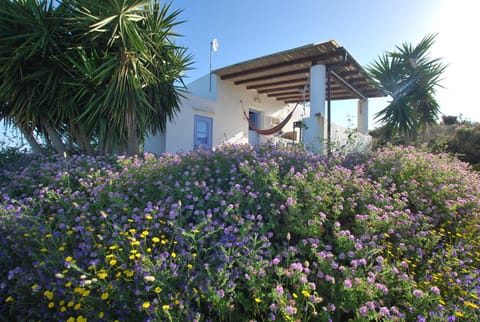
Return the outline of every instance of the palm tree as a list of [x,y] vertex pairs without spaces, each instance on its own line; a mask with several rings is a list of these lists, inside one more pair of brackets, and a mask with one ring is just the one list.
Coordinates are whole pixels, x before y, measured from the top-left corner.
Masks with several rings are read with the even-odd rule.
[[191,63],[191,58],[182,47],[176,46],[174,39],[177,35],[172,29],[181,22],[177,21],[180,10],[170,12],[170,5],[160,5],[158,1],[122,0],[65,0],[61,1],[45,0],[13,0],[0,2],[0,104],[0,116],[29,134],[36,133],[45,136],[61,155],[65,150],[65,142],[87,153],[93,153],[93,145],[97,145],[97,152],[127,152],[135,155],[148,132],[165,131],[166,122],[174,117],[179,108],[179,100],[183,87],[182,75]]
[[425,130],[428,125],[435,124],[440,109],[435,97],[436,86],[440,86],[441,77],[447,66],[442,63],[440,58],[433,59],[429,58],[429,52],[434,42],[436,35],[427,35],[416,46],[406,43],[396,47],[396,51],[386,53],[381,56],[373,63],[367,67],[367,71],[375,81],[377,87],[382,90],[392,98],[388,105],[374,116],[385,125],[387,135],[391,137],[396,133],[403,135],[406,144],[417,139],[418,130]]
[[64,0],[73,13],[70,23],[71,30],[79,46],[69,53],[69,60],[73,65],[78,79],[74,105],[81,106],[82,110],[79,120],[97,134],[101,150],[110,151],[116,149],[125,150],[130,155],[138,153],[140,145],[147,133],[165,130],[167,120],[171,120],[179,109],[179,97],[183,87],[182,74],[189,66],[191,59],[184,48],[178,46],[172,41],[177,35],[172,29],[178,24],[177,18],[181,11],[170,12],[170,5],[161,6],[157,1],[119,0]]
[[22,0],[24,1],[2,1],[0,8],[0,90],[1,111],[4,121],[18,126],[32,145],[32,149],[36,152],[40,152],[33,136],[34,132],[42,134],[53,144],[59,153],[66,152],[59,130],[58,88],[62,87],[61,83],[65,75],[56,65],[53,58],[58,55],[66,48],[64,44],[60,20],[62,7],[55,8],[51,1]]

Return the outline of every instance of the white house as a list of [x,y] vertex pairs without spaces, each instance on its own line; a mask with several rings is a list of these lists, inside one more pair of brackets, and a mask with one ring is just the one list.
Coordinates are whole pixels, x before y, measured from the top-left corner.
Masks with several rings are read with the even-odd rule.
[[[332,140],[342,136],[338,129],[334,130],[330,118],[331,100],[358,99],[357,116],[357,131],[366,135],[368,130],[368,98],[384,96],[383,93],[372,87],[367,74],[348,52],[334,41],[309,45],[277,53],[215,70],[210,74],[187,85],[188,94],[181,100],[181,110],[174,121],[168,123],[165,133],[150,137],[145,141],[144,151],[157,153],[185,151],[200,147],[211,148],[224,143],[243,144],[257,144],[271,140],[289,142],[302,140],[305,145],[313,150],[326,150]],[[260,134],[252,129],[268,130],[283,122],[293,109],[293,116],[281,130],[269,135]],[[300,130],[298,121],[302,121],[305,126],[300,136]],[[245,115],[250,119],[250,127]]]

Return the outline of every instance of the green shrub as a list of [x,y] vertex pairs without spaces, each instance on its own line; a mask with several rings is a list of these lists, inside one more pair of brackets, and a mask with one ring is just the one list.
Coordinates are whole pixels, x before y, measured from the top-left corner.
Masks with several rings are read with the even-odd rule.
[[103,159],[81,156],[56,159],[37,158],[19,172],[9,172],[10,183],[1,185],[0,231],[0,272],[5,278],[0,284],[0,316],[5,320],[111,321],[115,320],[136,321],[271,321],[372,321],[480,319],[480,291],[480,221],[480,178],[465,165],[446,155],[427,154],[412,148],[390,148],[378,151],[369,158],[327,159],[301,151],[268,146],[226,146],[213,151],[199,151],[159,157]]

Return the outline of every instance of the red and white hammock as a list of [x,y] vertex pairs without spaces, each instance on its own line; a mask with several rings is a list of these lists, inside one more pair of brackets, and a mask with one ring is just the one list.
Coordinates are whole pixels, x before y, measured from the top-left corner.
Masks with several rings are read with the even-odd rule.
[[242,101],[243,114],[249,125],[252,130],[259,134],[266,135],[272,135],[282,130],[284,126],[288,123],[296,109],[299,103],[297,101],[297,103],[292,110],[286,117],[284,120],[275,126],[269,129],[262,130],[257,128],[254,122],[251,121],[243,107],[243,103]]

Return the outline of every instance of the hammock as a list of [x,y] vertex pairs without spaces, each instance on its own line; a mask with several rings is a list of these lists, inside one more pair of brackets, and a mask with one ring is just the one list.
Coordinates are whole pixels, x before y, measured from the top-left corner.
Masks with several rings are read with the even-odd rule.
[[[250,120],[246,112],[244,108],[243,110],[243,114],[252,130],[259,134],[266,135],[271,135],[276,133],[280,131],[289,121],[293,115],[293,114],[295,110],[298,105],[298,101],[297,103],[290,113],[289,113],[283,121],[277,125],[269,129],[262,130],[257,128],[255,124]],[[243,106],[243,101],[242,103],[242,108]]]

